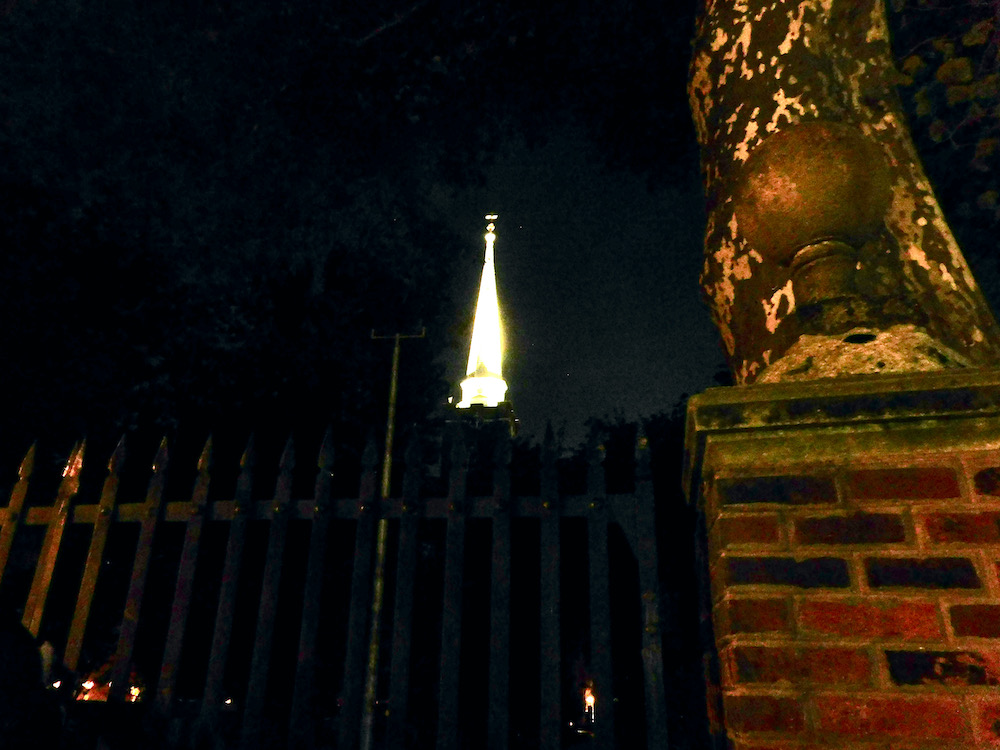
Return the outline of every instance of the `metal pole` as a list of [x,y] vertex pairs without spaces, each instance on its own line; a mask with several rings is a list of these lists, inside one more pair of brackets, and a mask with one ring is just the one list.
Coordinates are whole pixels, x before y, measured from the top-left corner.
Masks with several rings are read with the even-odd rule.
[[[374,712],[376,699],[379,655],[379,625],[384,595],[384,576],[388,528],[387,518],[379,518],[377,524],[374,577],[373,586],[369,646],[361,729],[360,750],[371,750],[373,740]],[[373,329],[371,336],[372,340],[393,338],[394,342],[383,465],[380,498],[384,501],[390,496],[392,456],[396,405],[398,389],[398,372],[402,338],[424,338],[426,331],[424,327],[419,335],[402,335],[398,333],[391,336],[376,336]]]

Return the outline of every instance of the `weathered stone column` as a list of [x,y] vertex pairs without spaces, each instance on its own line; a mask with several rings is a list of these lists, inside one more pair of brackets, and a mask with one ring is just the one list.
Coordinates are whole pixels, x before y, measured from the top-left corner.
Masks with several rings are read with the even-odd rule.
[[698,29],[689,92],[700,143],[709,210],[702,284],[738,383],[752,383],[768,370],[767,380],[805,379],[850,373],[927,370],[998,362],[1000,332],[947,225],[917,157],[893,88],[895,78],[882,0],[707,0]]
[[707,653],[709,698],[722,697],[714,732],[734,750],[872,750],[1000,747],[1000,373],[1000,332],[938,207],[898,107],[882,0],[708,0],[700,21],[690,84],[691,104],[701,141],[709,220],[702,283],[729,357],[738,387],[712,390],[688,402],[688,496],[698,507],[705,563],[704,600],[711,618],[715,648]]

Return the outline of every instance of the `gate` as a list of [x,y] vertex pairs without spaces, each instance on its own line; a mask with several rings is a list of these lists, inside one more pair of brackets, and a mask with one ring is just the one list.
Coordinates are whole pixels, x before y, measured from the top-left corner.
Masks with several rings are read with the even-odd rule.
[[[80,492],[85,444],[73,447],[51,505],[27,500],[36,448],[26,454],[6,508],[0,508],[0,592],[23,604],[23,625],[37,636],[64,612],[55,647],[74,686],[67,733],[91,726],[111,747],[129,746],[128,726],[139,746],[185,746],[204,736],[231,747],[357,748],[362,732],[377,520],[387,518],[391,529],[375,720],[375,747],[492,747],[667,747],[667,713],[660,624],[660,594],[649,456],[641,438],[636,453],[634,492],[609,495],[598,450],[592,451],[583,494],[560,494],[552,439],[543,445],[538,495],[512,495],[509,436],[500,435],[493,450],[491,492],[470,495],[470,449],[456,430],[441,471],[442,496],[422,496],[426,480],[418,438],[411,437],[399,497],[378,498],[377,453],[371,441],[362,458],[359,494],[353,498],[332,497],[332,436],[328,432],[319,450],[311,498],[294,496],[294,446],[288,440],[269,499],[258,499],[253,440],[243,454],[231,497],[210,500],[212,441],[205,444],[190,494],[167,498],[168,449],[165,438],[156,454],[143,499],[119,498],[124,449],[119,443],[96,498]],[[111,582],[110,537],[126,527],[134,539],[116,599]],[[104,637],[113,656],[99,667],[81,665],[87,643]],[[17,547],[35,555],[18,580],[11,556]],[[138,642],[157,662],[137,675]],[[97,631],[110,612],[117,625],[108,637]],[[154,561],[154,548],[169,550]]]

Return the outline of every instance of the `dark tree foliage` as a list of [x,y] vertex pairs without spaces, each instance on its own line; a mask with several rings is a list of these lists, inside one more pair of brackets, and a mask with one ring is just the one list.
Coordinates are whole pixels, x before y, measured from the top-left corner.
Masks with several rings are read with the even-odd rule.
[[892,0],[890,18],[893,29],[893,48],[901,70],[900,94],[909,118],[912,133],[939,198],[959,242],[995,310],[1000,302],[1000,268],[996,251],[996,239],[1000,226],[1000,187],[996,166],[1000,161],[1000,3],[995,0]]

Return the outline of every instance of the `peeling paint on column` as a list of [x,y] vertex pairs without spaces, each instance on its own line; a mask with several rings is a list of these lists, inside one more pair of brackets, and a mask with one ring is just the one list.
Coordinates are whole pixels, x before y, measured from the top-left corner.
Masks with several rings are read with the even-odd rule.
[[701,283],[724,343],[736,382],[750,382],[770,363],[777,361],[800,336],[798,319],[784,310],[795,305],[789,269],[758,261],[734,222],[731,198],[745,162],[772,135],[805,121],[820,120],[853,123],[881,146],[892,175],[893,199],[885,221],[891,241],[886,247],[898,258],[904,290],[925,316],[928,333],[976,364],[994,363],[1000,359],[1000,332],[946,223],[921,166],[896,102],[883,0],[796,0],[720,2],[709,0],[700,18],[688,94],[702,151],[702,172],[710,209],[705,244],[706,257]]
[[[783,287],[775,292],[770,298],[761,300],[765,315],[765,324],[769,332],[774,333],[782,319],[793,312],[795,308],[795,302],[792,283],[790,279]],[[787,303],[782,310],[782,302]]]

